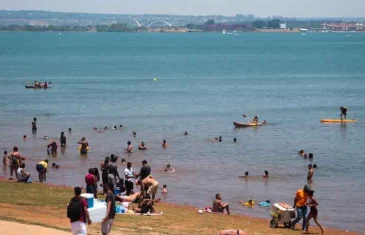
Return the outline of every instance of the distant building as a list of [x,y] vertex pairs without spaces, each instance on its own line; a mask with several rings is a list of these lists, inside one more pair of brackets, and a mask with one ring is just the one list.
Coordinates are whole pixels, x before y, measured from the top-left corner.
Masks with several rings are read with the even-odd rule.
[[246,25],[244,24],[232,24],[224,23],[220,23],[218,24],[206,25],[206,30],[211,31],[221,31],[225,30],[230,31],[247,31],[251,29]]
[[328,23],[326,23],[322,24],[322,30],[340,31],[356,31],[357,29],[357,28],[356,24],[338,23],[339,24],[332,23],[326,24]]
[[286,29],[287,27],[286,28],[286,23],[280,23],[280,29]]

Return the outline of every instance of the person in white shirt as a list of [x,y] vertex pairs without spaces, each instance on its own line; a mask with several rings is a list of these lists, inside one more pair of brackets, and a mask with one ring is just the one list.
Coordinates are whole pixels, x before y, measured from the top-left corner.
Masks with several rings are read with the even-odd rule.
[[130,162],[127,163],[127,169],[126,167],[124,171],[125,179],[126,195],[128,196],[134,193],[133,191],[134,181],[135,175],[132,167],[132,163]]
[[23,162],[20,167],[21,168],[18,168],[16,176],[17,177],[17,181],[20,182],[27,182],[30,177],[30,174],[25,171],[25,165]]

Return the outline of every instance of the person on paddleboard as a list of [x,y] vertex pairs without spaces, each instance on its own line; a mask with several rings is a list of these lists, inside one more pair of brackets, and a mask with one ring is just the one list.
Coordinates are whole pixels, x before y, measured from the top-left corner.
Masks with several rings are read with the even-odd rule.
[[343,106],[341,108],[340,106],[341,114],[340,113],[341,120],[346,119],[347,115],[347,108]]

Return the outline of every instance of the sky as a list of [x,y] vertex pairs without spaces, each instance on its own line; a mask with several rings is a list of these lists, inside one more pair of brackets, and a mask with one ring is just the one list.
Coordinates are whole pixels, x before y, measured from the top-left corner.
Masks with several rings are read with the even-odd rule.
[[126,14],[169,14],[192,15],[222,15],[251,14],[261,17],[277,15],[289,17],[365,17],[365,0],[0,0],[0,9],[7,10],[45,10],[67,12],[109,13]]

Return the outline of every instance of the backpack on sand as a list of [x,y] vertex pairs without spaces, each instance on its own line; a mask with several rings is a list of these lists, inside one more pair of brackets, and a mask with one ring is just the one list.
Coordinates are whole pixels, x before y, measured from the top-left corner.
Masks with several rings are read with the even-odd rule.
[[80,199],[74,198],[73,197],[68,205],[67,210],[67,217],[71,220],[69,221],[74,222],[79,221],[81,216],[82,210],[83,209],[82,206]]

